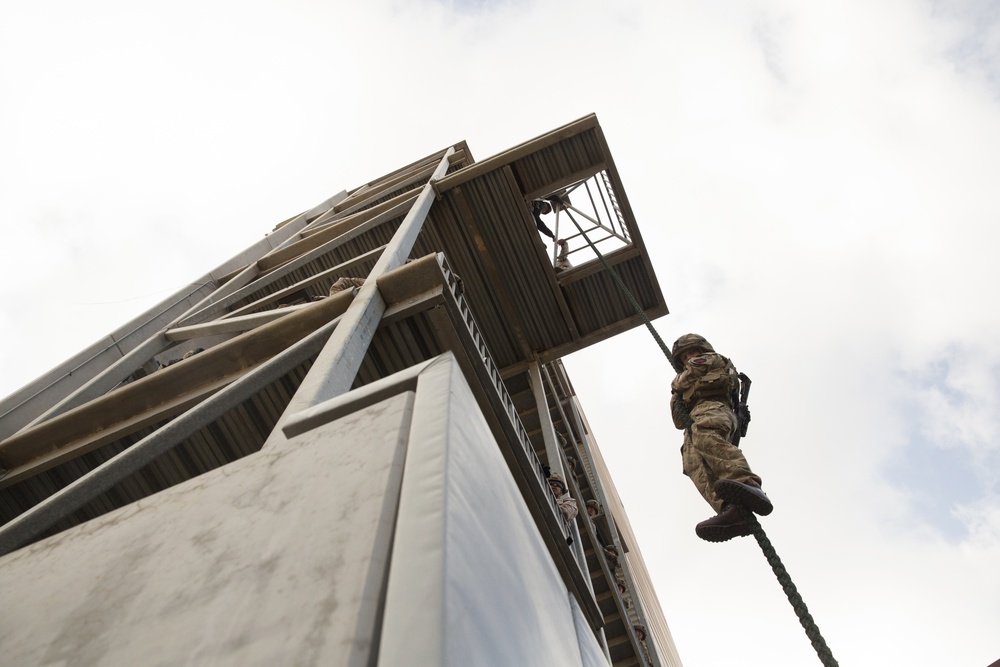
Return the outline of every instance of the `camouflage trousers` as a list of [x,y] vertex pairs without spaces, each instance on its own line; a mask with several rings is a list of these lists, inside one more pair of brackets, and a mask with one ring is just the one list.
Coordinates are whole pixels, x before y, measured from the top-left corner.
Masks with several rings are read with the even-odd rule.
[[723,501],[715,495],[713,485],[719,479],[730,479],[743,482],[751,480],[760,485],[761,479],[752,472],[746,459],[741,450],[730,443],[737,427],[737,422],[734,412],[726,404],[716,401],[700,401],[691,410],[692,426],[690,430],[686,430],[681,450],[684,474],[688,476],[705,499],[717,512],[721,511]]

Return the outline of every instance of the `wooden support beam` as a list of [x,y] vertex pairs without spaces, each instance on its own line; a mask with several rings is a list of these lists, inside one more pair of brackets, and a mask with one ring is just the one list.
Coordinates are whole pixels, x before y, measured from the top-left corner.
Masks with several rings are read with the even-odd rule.
[[178,327],[167,330],[165,335],[170,341],[174,342],[216,335],[245,332],[274,321],[303,308],[307,307],[312,304],[298,304],[287,308],[275,309],[233,317],[229,317],[184,327]]
[[[279,426],[292,414],[349,391],[387,306],[377,287],[377,280],[389,271],[402,265],[408,257],[434,200],[434,192],[429,183],[423,187],[410,209],[348,309],[341,322],[312,366],[280,419],[279,424],[265,443],[265,448],[286,440]],[[449,165],[448,159],[454,150],[448,149],[431,178],[432,181],[443,176]]]
[[51,448],[36,450],[29,459],[27,453],[11,448],[3,452],[4,468],[5,472],[0,480],[0,488],[4,488],[71,459],[81,456],[99,447],[124,437],[141,429],[169,419],[191,408],[238,378],[239,374],[222,376],[215,381],[172,396],[167,400],[155,406],[128,416],[104,428],[80,436]]
[[[339,220],[335,224],[318,227],[299,241],[277,250],[258,260],[258,267],[265,272],[276,268],[310,251],[314,251],[322,247],[335,247],[371,229],[402,215],[411,205],[419,193],[409,192],[352,216]],[[324,246],[328,243],[335,244],[330,246]]]
[[100,396],[115,388],[147,361],[170,346],[170,341],[161,332],[150,337],[84,385],[35,419],[21,430],[27,430],[46,420],[50,419]]
[[[342,231],[352,228],[377,216],[381,216],[388,211],[395,210],[399,216],[404,215],[419,192],[415,191],[409,191],[364,210],[343,214],[334,214],[330,212],[322,219],[318,220],[317,224],[302,232],[302,239],[321,233],[326,233],[330,229],[336,227]],[[391,220],[393,216],[381,219],[384,221]]]
[[[355,268],[372,261],[380,255],[385,246],[383,245],[324,271],[314,274],[294,284],[263,297],[223,315],[220,319],[231,319],[249,314],[264,306],[275,302],[279,302],[284,298],[324,280],[327,280],[334,276],[339,277],[347,273],[354,272]],[[366,270],[364,275],[368,275]]]
[[[607,270],[597,257],[579,266],[575,266],[560,272],[557,276],[558,283],[562,286],[567,286],[582,279]],[[629,245],[617,249],[604,255],[609,265],[613,267],[626,261],[640,256],[642,252],[639,248],[633,245]]]
[[552,193],[582,182],[599,173],[606,168],[606,163],[601,161],[585,169],[565,176],[556,180],[542,188],[528,193],[524,193],[524,198],[529,201],[546,196]]
[[410,172],[403,173],[392,179],[387,180],[371,188],[355,197],[348,198],[333,208],[336,214],[349,214],[364,207],[380,197],[384,196],[387,192],[425,181],[432,175],[437,167],[437,162]]
[[535,152],[586,131],[599,126],[595,115],[591,114],[578,120],[482,161],[466,167],[438,181],[434,185],[435,190],[439,195],[472,179],[511,163]]
[[344,292],[241,335],[50,419],[0,442],[0,466],[8,472],[0,480],[0,488],[131,433],[147,425],[161,421],[186,409],[239,377],[249,369],[264,362],[321,326],[343,314],[353,299],[351,292]]
[[219,288],[190,308],[173,322],[174,324],[182,322],[190,318],[194,315],[226,299],[256,279],[261,274],[255,263],[245,267],[236,275],[232,277],[224,283]]
[[[241,288],[214,302],[197,312],[193,313],[177,324],[185,326],[206,320],[259,290],[279,280],[293,271],[305,265],[349,240],[352,236],[336,238],[305,254],[298,257],[275,270],[265,274],[253,282]],[[345,263],[353,267],[357,257]]]
[[[539,352],[536,358],[542,363],[548,363],[567,356],[596,343],[634,328],[645,324],[642,318],[636,314],[627,318],[601,328],[574,341]],[[501,370],[502,377],[507,378],[527,372],[530,361],[524,360],[509,365]],[[645,310],[646,315],[651,320],[668,314],[666,306],[657,306]]]
[[[438,164],[448,149],[446,148],[421,158],[370,181],[350,191],[347,196],[353,197],[360,193],[368,190],[387,180],[394,178],[401,174],[410,172],[414,169],[431,164]],[[455,145],[454,149],[464,145],[464,141]]]

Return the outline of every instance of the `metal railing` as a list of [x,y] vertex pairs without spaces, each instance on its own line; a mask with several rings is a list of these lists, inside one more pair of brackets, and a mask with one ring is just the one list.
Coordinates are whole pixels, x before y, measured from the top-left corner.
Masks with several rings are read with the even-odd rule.
[[[576,262],[581,263],[593,260],[596,256],[586,241],[585,234],[603,254],[631,244],[631,235],[608,173],[603,170],[596,174],[554,194],[564,202],[555,209],[555,239],[552,245],[552,262],[558,268],[572,263],[571,256],[576,255]],[[568,227],[568,233],[561,234],[559,229]]]
[[[570,398],[576,395],[560,361],[542,365],[544,384],[553,397],[566,431],[566,437],[562,447],[564,457],[571,455],[582,468],[582,474],[594,497],[598,500],[609,527],[608,543],[618,551],[617,567],[611,563],[601,543],[597,538],[597,528],[591,521],[587,532],[606,578],[630,642],[637,656],[647,653],[652,661],[645,664],[656,665],[662,664],[655,647],[650,649],[648,639],[640,641],[634,629],[634,624],[641,623],[648,628],[649,621],[646,617],[641,596],[634,594],[638,591],[633,580],[623,547],[619,540],[615,519],[603,490],[603,482],[593,465],[589,449],[581,440],[588,437],[586,429],[581,426],[577,404]],[[625,596],[619,592],[616,581],[619,567],[624,581],[629,604],[625,604]],[[576,475],[567,475],[574,478],[572,483],[577,486]],[[578,488],[576,496],[582,500],[582,494]],[[570,422],[570,418],[577,423],[575,428]]]
[[521,449],[530,462],[538,483],[543,490],[553,514],[560,520],[564,538],[572,535],[571,527],[559,509],[549,488],[542,465],[530,442],[529,438],[500,373],[491,355],[463,293],[460,277],[452,270],[443,253],[438,253],[438,260],[447,282],[450,291],[455,300],[467,328],[473,340],[480,357],[485,366],[510,421]]

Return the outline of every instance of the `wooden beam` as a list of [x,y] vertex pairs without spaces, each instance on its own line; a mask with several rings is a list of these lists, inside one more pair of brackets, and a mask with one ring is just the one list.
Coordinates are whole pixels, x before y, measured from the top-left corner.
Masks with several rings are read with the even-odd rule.
[[[560,272],[557,276],[558,283],[562,286],[567,286],[582,279],[607,270],[598,258],[594,258],[585,263]],[[610,266],[614,266],[642,255],[641,249],[633,245],[627,245],[603,255]]]
[[315,225],[303,231],[301,235],[302,239],[312,236],[339,225],[346,229],[360,223],[398,207],[397,211],[403,211],[408,210],[408,204],[418,195],[418,191],[408,191],[367,209],[346,214],[335,214],[328,212],[327,219],[317,220]]
[[216,335],[245,332],[279,319],[291,313],[306,307],[312,304],[298,304],[287,308],[275,309],[233,317],[209,321],[204,323],[182,327],[178,327],[167,330],[166,336],[169,340],[174,342]]
[[[368,182],[350,191],[349,196],[353,196],[358,193],[376,186],[385,180],[393,178],[400,174],[410,171],[415,168],[432,163],[438,164],[449,148],[444,148],[392,171]],[[452,148],[456,148],[465,142],[461,142]]]
[[191,408],[238,378],[239,374],[225,376],[208,385],[203,385],[173,396],[153,408],[128,416],[104,429],[88,433],[54,448],[38,451],[34,457],[17,459],[12,456],[5,456],[5,469],[7,464],[6,459],[20,462],[12,463],[0,479],[0,488],[4,488],[72,459],[152,425],[169,419]]
[[150,337],[84,385],[35,419],[21,430],[25,430],[96,398],[115,388],[147,361],[170,346],[170,341],[160,332]]
[[315,232],[290,245],[277,250],[258,260],[258,267],[265,272],[280,266],[310,251],[315,250],[328,243],[345,242],[368,230],[402,215],[412,204],[419,193],[409,192],[354,215],[337,221],[337,223],[326,227],[317,227]]
[[272,293],[223,315],[220,319],[231,319],[252,313],[253,311],[273,302],[278,302],[283,298],[321,281],[350,272],[356,267],[372,260],[381,253],[386,246],[382,245],[369,251],[331,268],[310,276],[294,284]]
[[[337,237],[312,251],[298,257],[277,269],[263,275],[253,282],[231,293],[224,298],[214,302],[178,323],[182,326],[204,321],[257,291],[279,280],[293,271],[304,266],[315,259],[329,252],[351,238]],[[355,260],[351,259],[346,264],[352,265]]]
[[[310,369],[279,421],[279,425],[292,414],[349,391],[351,387],[380,321],[386,309],[386,303],[378,289],[377,280],[389,271],[402,265],[408,257],[435,198],[431,185],[427,184],[422,189],[405,217],[344,315],[341,323],[334,332]],[[454,149],[448,149],[431,178],[432,181],[443,176],[449,166],[448,159]],[[286,439],[280,428],[276,428],[263,446],[271,446]]]
[[[538,360],[543,364],[551,362],[631,329],[645,324],[642,318],[636,314],[627,318],[601,328],[574,341],[538,352]],[[501,370],[502,377],[507,378],[512,377],[527,371],[530,361],[522,360],[506,367]],[[669,314],[666,306],[660,305],[645,310],[646,316],[651,320]]]
[[530,140],[508,150],[464,168],[436,182],[434,186],[436,193],[441,194],[462,184],[472,179],[499,168],[540,150],[593,128],[599,126],[595,115],[591,114],[569,124]]
[[607,156],[608,165],[606,171],[614,194],[628,229],[632,244],[638,248],[650,283],[656,295],[656,299],[658,303],[666,304],[641,233],[635,219],[634,213],[615,164],[602,129],[597,125],[595,133],[603,154]]
[[335,214],[349,214],[358,210],[392,190],[405,187],[428,179],[435,171],[437,164],[433,163],[428,166],[421,167],[411,172],[403,173],[392,179],[387,180],[372,187],[355,197],[350,197],[333,208]]
[[[301,309],[277,320],[224,342],[201,353],[126,385],[0,442],[0,467],[8,471],[18,470],[16,479],[35,474],[68,458],[72,458],[172,415],[209,395],[346,311],[354,296],[349,291]],[[0,478],[0,488],[16,480],[10,472]]]
[[255,263],[243,268],[240,273],[225,282],[220,284],[221,286],[209,295],[190,308],[181,316],[176,319],[172,324],[178,324],[190,319],[197,314],[212,306],[221,302],[240,290],[259,276],[260,272]]
[[606,168],[606,163],[601,161],[583,170],[578,171],[558,179],[542,188],[526,193],[523,195],[526,200],[532,200],[543,197],[552,193],[582,182],[599,173]]

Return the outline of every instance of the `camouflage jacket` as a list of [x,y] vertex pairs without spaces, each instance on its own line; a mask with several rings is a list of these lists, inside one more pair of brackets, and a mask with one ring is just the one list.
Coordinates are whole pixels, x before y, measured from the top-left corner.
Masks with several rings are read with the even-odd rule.
[[556,498],[556,502],[560,510],[563,514],[568,522],[572,522],[576,517],[579,511],[579,506],[576,500],[571,497],[569,493],[564,493]]
[[707,400],[720,402],[732,409],[732,392],[739,389],[738,373],[731,361],[727,358],[716,353],[705,353],[688,360],[683,371],[674,378],[671,385],[671,415],[676,428],[681,429],[686,428],[680,408],[681,398],[690,413],[700,402]]

